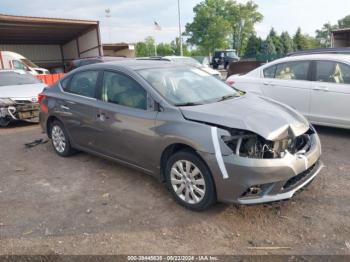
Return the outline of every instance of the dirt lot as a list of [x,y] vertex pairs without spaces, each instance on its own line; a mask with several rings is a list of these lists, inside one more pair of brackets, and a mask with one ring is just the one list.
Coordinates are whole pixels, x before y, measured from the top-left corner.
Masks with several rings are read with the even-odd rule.
[[[194,254],[305,254],[350,254],[350,131],[327,128],[318,128],[323,144],[323,160],[326,167],[308,189],[298,195],[292,200],[275,205],[241,206],[218,204],[210,210],[202,213],[190,212],[177,205],[171,198],[165,187],[151,177],[111,162],[82,153],[66,159],[57,156],[49,143],[26,149],[23,144],[38,138],[45,138],[37,125],[23,125],[0,130],[0,254]],[[277,246],[290,248],[273,251],[256,251],[248,248],[256,246],[273,247]]]

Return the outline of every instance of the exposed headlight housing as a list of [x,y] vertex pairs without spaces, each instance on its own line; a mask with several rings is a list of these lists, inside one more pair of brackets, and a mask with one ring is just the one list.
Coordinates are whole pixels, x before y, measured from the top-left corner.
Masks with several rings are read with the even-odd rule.
[[261,159],[266,159],[283,158],[287,152],[294,154],[302,150],[307,151],[310,147],[310,136],[314,131],[310,128],[306,133],[298,137],[294,137],[290,135],[285,138],[275,141],[271,141],[267,140],[260,136],[254,133],[248,131],[238,130],[228,130],[231,135],[229,136],[223,136],[222,139],[225,143],[232,151],[232,152],[238,156],[243,157]]
[[13,99],[7,98],[0,98],[0,105],[1,107],[10,106],[15,104],[15,101],[11,100]]

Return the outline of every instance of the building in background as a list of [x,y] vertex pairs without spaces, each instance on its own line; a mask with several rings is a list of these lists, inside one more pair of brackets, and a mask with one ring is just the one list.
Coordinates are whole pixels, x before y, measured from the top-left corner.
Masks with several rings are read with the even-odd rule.
[[350,28],[342,28],[344,29],[340,29],[334,30],[332,31],[331,42],[331,47],[335,48],[350,47]]
[[99,22],[97,21],[51,18],[20,16],[4,15],[0,14],[0,51],[12,51],[21,54],[39,66],[45,68],[59,71],[63,66],[67,62],[75,59],[98,56],[103,56],[103,52],[100,35]]
[[105,56],[114,56],[121,57],[134,58],[135,56],[135,48],[134,44],[122,43],[112,43],[110,44],[103,44],[103,52]]

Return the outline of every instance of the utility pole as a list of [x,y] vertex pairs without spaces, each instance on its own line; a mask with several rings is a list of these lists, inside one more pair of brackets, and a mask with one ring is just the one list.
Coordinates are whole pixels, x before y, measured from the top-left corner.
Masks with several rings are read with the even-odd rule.
[[181,20],[180,5],[180,0],[178,0],[178,21],[179,31],[179,35],[180,51],[180,55],[183,56],[183,45],[182,40],[181,25]]

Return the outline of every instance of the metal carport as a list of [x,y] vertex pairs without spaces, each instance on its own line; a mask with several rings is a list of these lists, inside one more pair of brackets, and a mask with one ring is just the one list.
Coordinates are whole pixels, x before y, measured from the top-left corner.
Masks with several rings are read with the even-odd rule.
[[103,52],[100,38],[99,21],[67,19],[21,16],[17,16],[0,14],[0,51],[12,51],[21,54],[41,67],[48,68],[62,67],[67,61],[79,58],[98,56],[102,56]]

